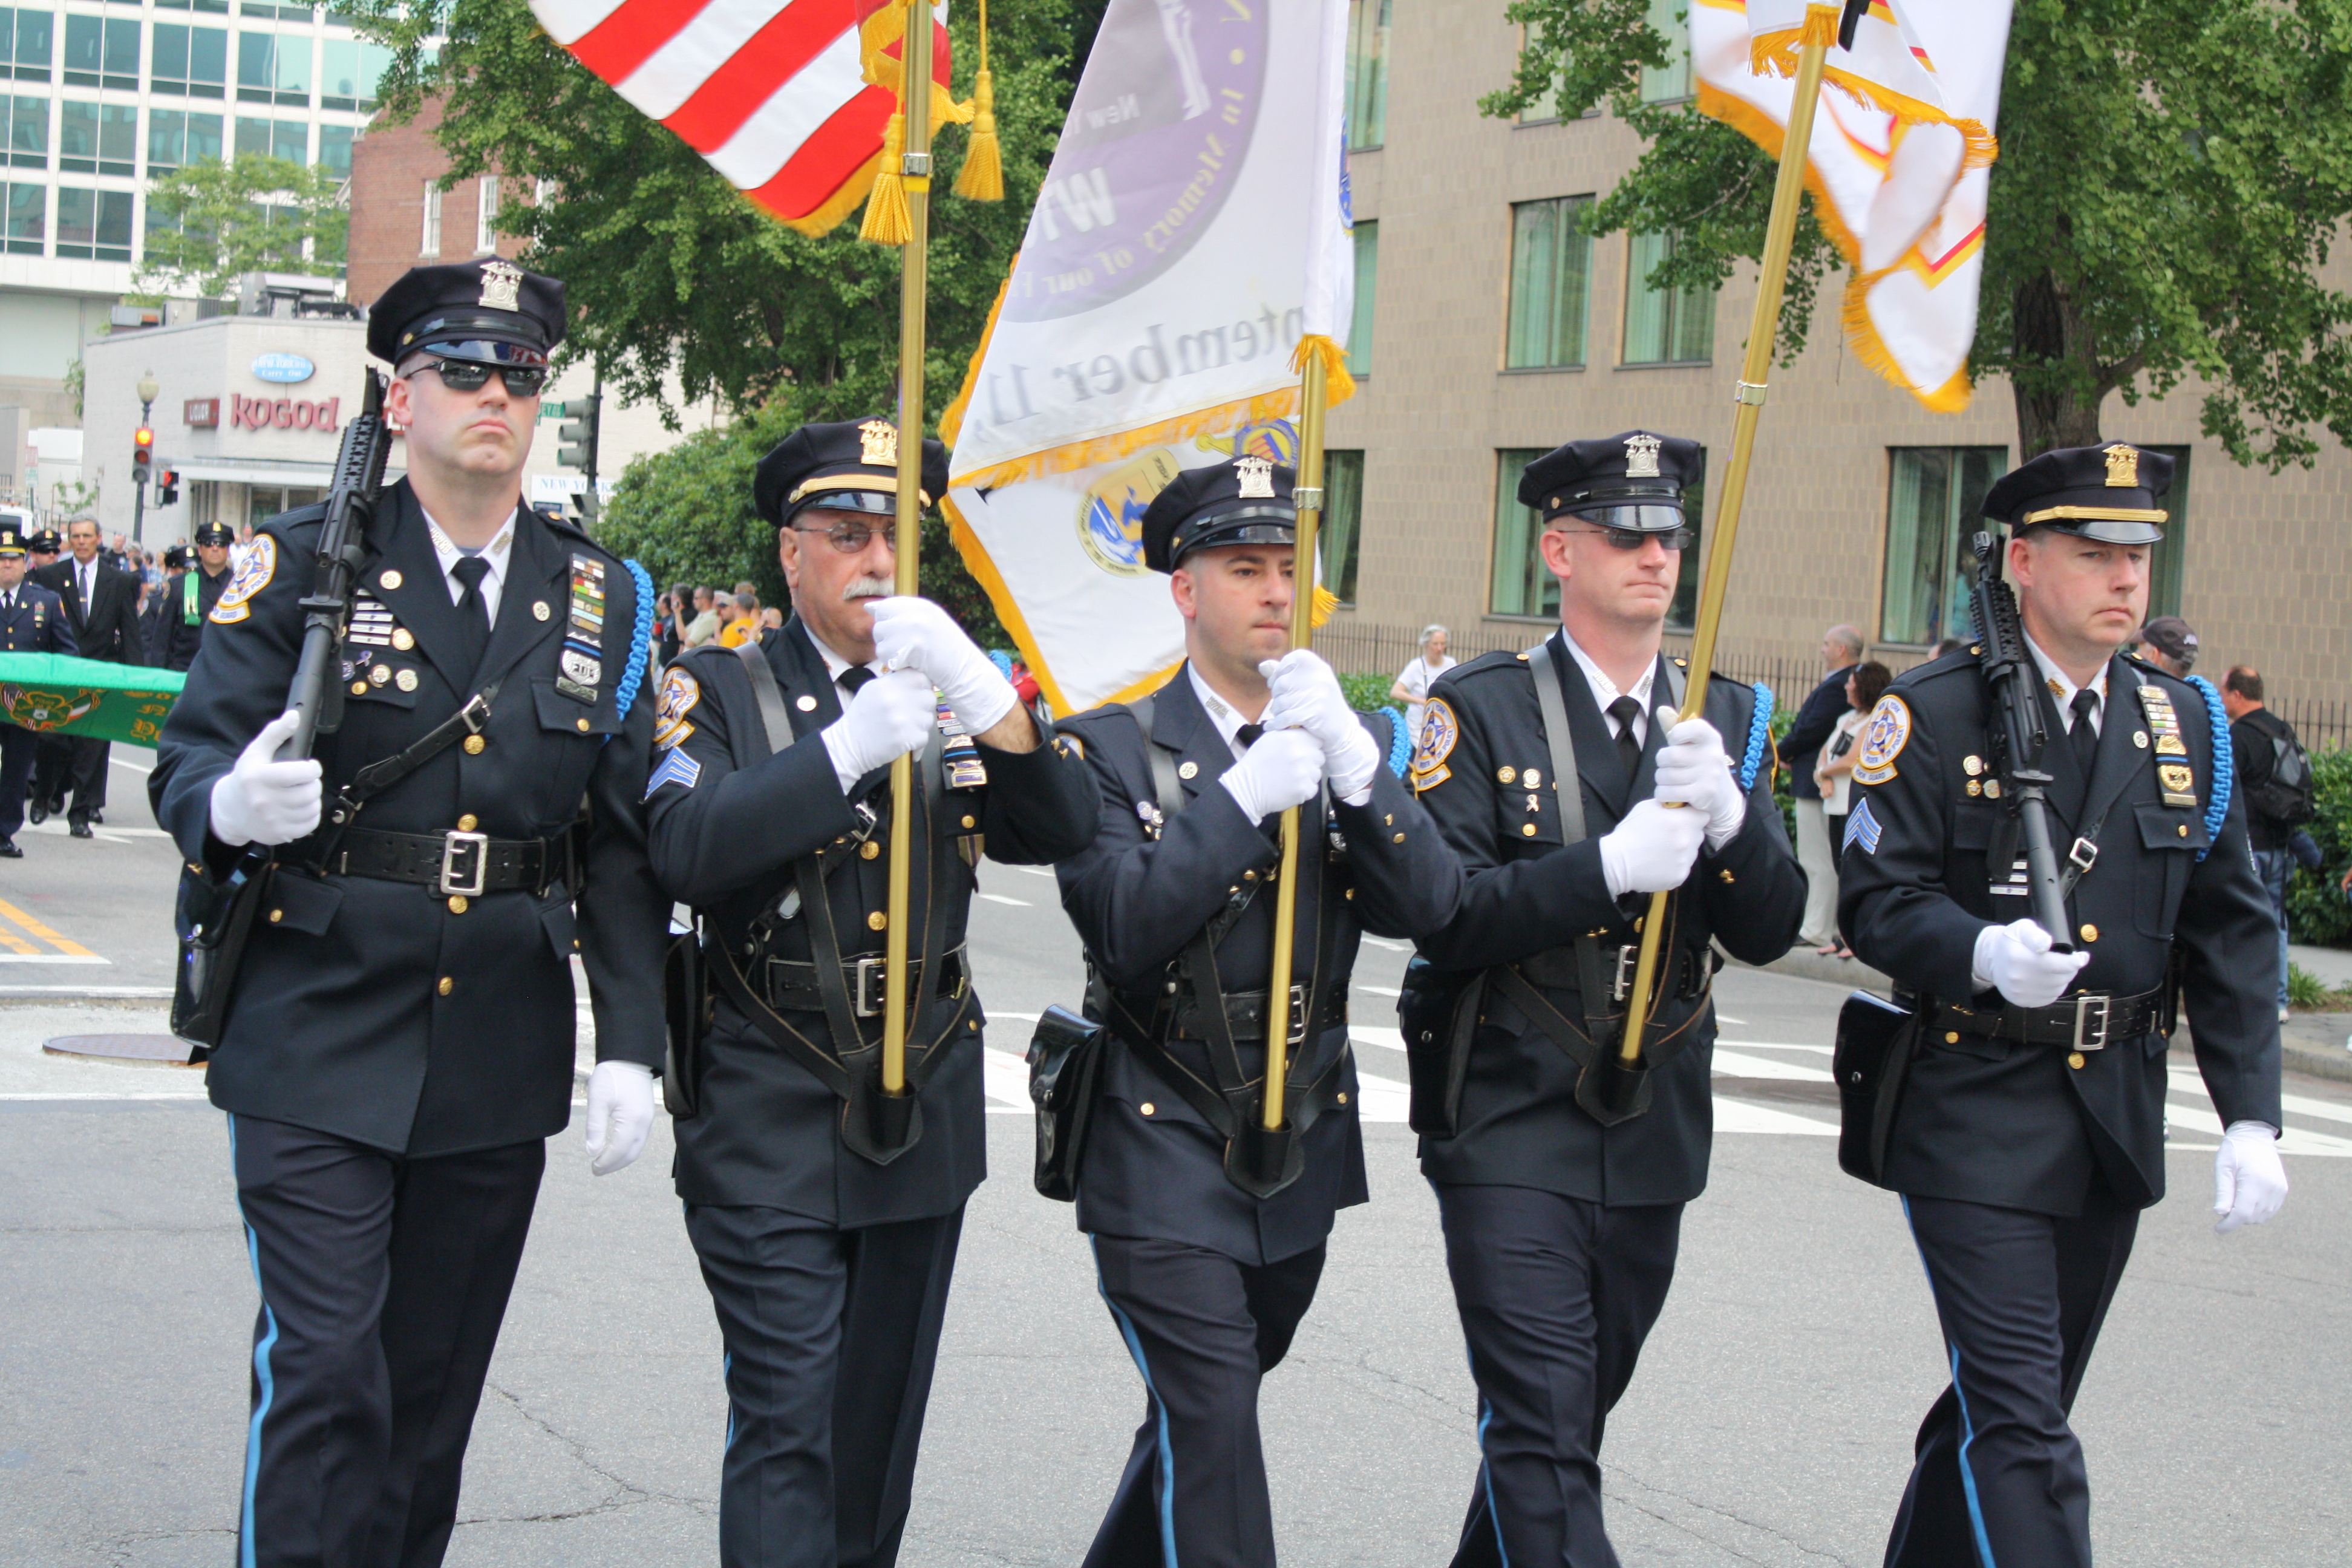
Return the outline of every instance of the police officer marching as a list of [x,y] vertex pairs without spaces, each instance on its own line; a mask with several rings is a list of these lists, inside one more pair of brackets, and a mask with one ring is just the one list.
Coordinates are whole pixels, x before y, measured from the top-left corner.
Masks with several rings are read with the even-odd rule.
[[[1492,654],[1454,668],[1434,685],[1412,766],[1420,800],[1464,861],[1466,882],[1458,915],[1422,941],[1402,1006],[1423,1172],[1434,1186],[1479,1405],[1480,1468],[1454,1563],[1616,1563],[1602,1520],[1599,1456],[1606,1417],[1625,1390],[1672,1279],[1683,1207],[1705,1188],[1711,1141],[1712,942],[1752,963],[1786,953],[1801,919],[1805,886],[1770,792],[1767,707],[1748,687],[1711,679],[1702,717],[1676,722],[1685,672],[1660,647],[1690,530],[1682,500],[1703,458],[1696,442],[1638,431],[1567,444],[1528,466],[1517,497],[1542,514],[1541,560],[1559,584],[1561,629],[1524,655]],[[1630,1100],[1608,1092],[1648,898],[1670,891],[1656,990]]]
[[[1254,455],[1182,472],[1152,500],[1140,523],[1146,564],[1168,575],[1185,628],[1187,659],[1152,696],[1065,721],[1101,786],[1100,823],[1087,849],[1058,867],[1063,900],[1089,958],[1089,1016],[1108,1024],[1099,1089],[1076,1169],[1076,1223],[1091,1237],[1102,1295],[1145,1384],[1148,1405],[1115,1495],[1086,1560],[1089,1568],[1192,1562],[1270,1566],[1276,1559],[1256,1412],[1259,1380],[1282,1360],[1316,1291],[1336,1210],[1368,1199],[1348,1019],[1349,978],[1362,931],[1418,937],[1452,917],[1461,881],[1456,861],[1389,765],[1394,717],[1352,712],[1328,665],[1306,649],[1286,653],[1296,591],[1294,470]],[[1262,1140],[1279,813],[1301,807],[1287,1089],[1280,1138]]]
[[157,661],[168,668],[184,671],[191,668],[212,612],[230,583],[229,548],[235,536],[226,525],[216,521],[199,526],[194,537],[194,560],[187,572],[165,584],[160,613],[161,637]]
[[2187,1002],[2200,1070],[2226,1129],[2215,1163],[2219,1231],[2268,1219],[2284,1202],[2275,924],[2247,849],[2245,806],[2231,795],[2226,719],[2211,688],[2116,652],[2141,622],[2174,459],[2119,443],[2045,452],[2001,479],[1984,498],[1985,515],[2011,530],[2001,551],[2032,668],[2020,665],[2047,738],[2041,755],[2063,907],[2063,942],[2027,916],[2034,873],[2019,835],[2017,760],[1996,766],[1996,710],[1983,641],[1906,673],[1879,702],[1864,733],[1841,875],[1840,923],[1859,957],[1893,977],[1918,1030],[1885,1134],[1877,1184],[1900,1194],[1942,1326],[1951,1382],[1924,1418],[1885,1561],[1900,1568],[1956,1563],[2089,1564],[2088,1479],[2069,1414],[2144,1210],[2164,1194],[2167,1039],[2176,996]]
[[[28,539],[16,521],[0,519],[0,651],[75,654],[76,645],[60,595],[27,578]],[[38,733],[0,720],[0,858],[21,858],[24,852],[13,840],[23,823],[26,797],[41,737]]]
[[[898,1553],[965,1202],[984,1174],[983,1023],[963,942],[979,858],[1040,865],[1083,847],[1097,813],[1093,779],[1073,748],[1053,742],[986,655],[932,602],[892,595],[898,429],[877,418],[802,426],[760,461],[753,500],[775,535],[795,615],[740,647],[694,649],[663,675],[656,765],[646,782],[655,865],[668,893],[694,907],[710,994],[680,1000],[694,1021],[668,1084],[677,1139],[677,1184],[725,1345],[730,1414],[720,1491],[719,1560],[730,1568],[887,1568]],[[916,752],[917,807],[911,814],[906,1098],[884,1104],[878,1050],[886,996],[891,763]],[[945,492],[945,449],[924,442],[922,503]]]
[[299,649],[324,507],[301,508],[267,521],[218,598],[158,748],[152,803],[199,885],[227,876],[251,845],[278,846],[207,1076],[211,1099],[228,1112],[238,1198],[259,1292],[239,1533],[244,1563],[428,1567],[442,1561],[456,1514],[464,1450],[531,1216],[549,1137],[568,1121],[573,1087],[575,951],[590,981],[599,1060],[590,1082],[588,1150],[600,1174],[634,1160],[650,1126],[662,1038],[659,981],[668,907],[646,858],[642,794],[655,713],[646,658],[650,605],[628,569],[581,533],[521,508],[520,484],[551,349],[564,334],[562,284],[494,258],[410,270],[373,308],[368,347],[395,369],[384,413],[405,435],[407,477],[384,489],[367,531],[340,671],[346,691],[340,726],[308,761],[274,760],[297,716],[278,713]]

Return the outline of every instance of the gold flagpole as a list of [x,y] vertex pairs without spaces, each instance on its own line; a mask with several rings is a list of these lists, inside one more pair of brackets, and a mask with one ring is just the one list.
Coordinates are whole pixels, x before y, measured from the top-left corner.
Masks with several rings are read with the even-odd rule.
[[[877,182],[901,173],[908,227],[902,252],[902,270],[895,592],[901,596],[918,594],[923,446],[925,342],[933,19],[929,0],[907,0],[902,48],[903,161],[901,170],[878,170]],[[889,847],[886,942],[886,992],[880,1079],[885,1096],[905,1096],[908,1000],[908,963],[915,757],[899,756],[891,768],[892,825]]]
[[[1707,552],[1699,596],[1685,696],[1679,716],[1684,721],[1702,713],[1770,362],[1803,184],[1803,176],[1827,48],[1837,32],[1838,10],[1817,4],[1808,7],[1801,46],[1793,101],[1780,156],[1736,408],[1733,445]],[[1620,1082],[1629,1093],[1632,1083],[1622,1075],[1639,1066],[1645,1026],[1652,1005],[1668,893],[1654,893],[1641,931],[1639,956],[1619,1056]]]
[[[1280,824],[1281,858],[1276,889],[1275,930],[1268,986],[1265,1069],[1261,1123],[1269,1133],[1283,1128],[1286,1079],[1299,845],[1299,807],[1292,806],[1282,814]],[[1322,508],[1327,372],[1320,353],[1309,353],[1303,372],[1300,427],[1300,458],[1294,497],[1297,507],[1294,559],[1294,589],[1290,644],[1294,650],[1310,646],[1316,584],[1316,539]]]

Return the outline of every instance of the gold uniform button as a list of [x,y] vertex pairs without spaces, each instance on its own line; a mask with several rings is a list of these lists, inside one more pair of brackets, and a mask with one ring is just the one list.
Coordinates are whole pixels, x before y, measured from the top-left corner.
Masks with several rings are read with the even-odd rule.
[[2095,942],[2100,935],[2095,924],[2086,922],[2082,925],[2079,932],[2081,940],[2086,942]]
[[485,737],[478,734],[467,736],[463,743],[463,749],[468,755],[479,755],[485,751],[487,743]]
[[965,815],[961,817],[961,826],[965,829],[969,830],[976,827],[976,817],[971,815]]
[[472,814],[464,814],[457,819],[457,827],[458,832],[473,832],[478,826],[478,817]]
[[1966,788],[1966,794],[1971,797],[1981,795],[1983,786],[1979,781],[1974,778],[1967,780]]
[[1353,900],[1355,890],[1351,886],[1344,890],[1343,896],[1345,900]]
[[283,917],[283,909],[273,909],[269,913],[268,919],[271,923],[278,923],[281,921]]
[[583,733],[591,730],[591,721],[585,717],[581,717],[575,721],[577,729]]
[[2086,1058],[2083,1053],[2077,1052],[2069,1053],[2067,1059],[2070,1069],[2080,1070],[2084,1067]]
[[352,681],[350,690],[354,695],[364,695],[369,689],[368,683],[364,679]]
[[438,981],[437,989],[439,994],[446,997],[454,991],[454,981],[452,977],[445,976]]
[[1506,784],[1513,783],[1517,775],[1515,769],[1509,765],[1504,765],[1498,768],[1496,774],[1497,781]]
[[[1536,836],[1538,831],[1537,824],[1530,822],[1523,824],[1522,830],[1523,836],[1532,837]],[[1398,838],[1401,840],[1402,836],[1399,834]]]
[[877,858],[880,852],[880,845],[870,840],[861,846],[859,852],[862,858],[869,860]]
[[886,911],[871,911],[866,918],[866,922],[870,931],[880,931],[886,929],[887,924],[887,916]]
[[396,650],[408,651],[414,648],[415,641],[413,634],[404,627],[395,627],[391,636],[391,644]]
[[1148,1117],[1155,1113],[1155,1104],[1148,1101],[1140,1104],[1139,1108],[1141,1114]]
[[2189,830],[2185,823],[2178,826],[2178,833],[2180,837],[2186,838],[2189,835]]
[[452,915],[462,915],[469,907],[469,899],[464,895],[451,895],[447,900],[447,909]]
[[1401,831],[1392,835],[1392,843],[1401,844],[1406,841],[1406,834]]
[[1727,869],[1722,869],[1718,873],[1721,880],[1727,884],[1733,884],[1736,880],[1733,873]]
[[1336,1095],[1337,1103],[1343,1105],[1348,1104],[1349,1095],[1344,1091],[1340,1091]]
[[1945,1039],[1947,1044],[1957,1044],[1960,1037],[1958,1032],[1953,1031],[1946,1033]]

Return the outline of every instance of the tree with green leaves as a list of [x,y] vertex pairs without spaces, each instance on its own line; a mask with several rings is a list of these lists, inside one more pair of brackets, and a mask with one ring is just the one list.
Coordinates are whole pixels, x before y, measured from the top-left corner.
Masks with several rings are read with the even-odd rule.
[[[2352,297],[2323,281],[2333,247],[2352,211],[2352,5],[2344,0],[2018,0],[2011,31],[1990,190],[1980,315],[1969,370],[2010,379],[2022,453],[2099,443],[2101,408],[2112,392],[2132,404],[2196,383],[2202,393],[2201,428],[2241,463],[2309,464],[2319,449],[2315,426],[2352,444]],[[1527,26],[1528,45],[1513,85],[1481,101],[1488,114],[1510,115],[1553,96],[1566,119],[1604,101],[1649,143],[1641,161],[1590,216],[1592,232],[1675,233],[1677,247],[1648,278],[1652,286],[1720,286],[1735,262],[1760,255],[1773,180],[1773,163],[1741,133],[1683,103],[1643,104],[1639,74],[1683,47],[1654,26],[1650,0],[1513,0],[1506,15]],[[1787,356],[1801,349],[1822,278],[1843,265],[1807,201],[1776,345]]]
[[348,220],[341,178],[330,170],[261,154],[243,153],[227,162],[207,159],[153,180],[147,197],[150,224],[135,283],[141,302],[155,303],[167,294],[224,300],[235,294],[239,275],[258,270],[340,274],[344,264]]

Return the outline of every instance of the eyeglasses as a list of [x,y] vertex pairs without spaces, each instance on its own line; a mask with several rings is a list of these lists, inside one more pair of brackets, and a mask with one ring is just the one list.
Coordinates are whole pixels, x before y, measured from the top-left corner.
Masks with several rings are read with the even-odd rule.
[[1567,532],[1601,537],[1614,548],[1628,552],[1638,551],[1654,541],[1670,552],[1688,549],[1695,540],[1695,531],[1685,528],[1660,531],[1642,531],[1601,528],[1562,530]]
[[793,523],[794,531],[822,534],[842,553],[854,555],[866,550],[877,532],[895,552],[895,531],[892,526],[879,526],[853,519],[845,519],[824,530]]
[[412,376],[427,368],[437,372],[445,385],[455,392],[468,393],[482,389],[492,374],[499,374],[508,391],[517,397],[536,398],[544,385],[549,373],[546,366],[493,365],[471,362],[437,359],[424,363],[406,374]]

